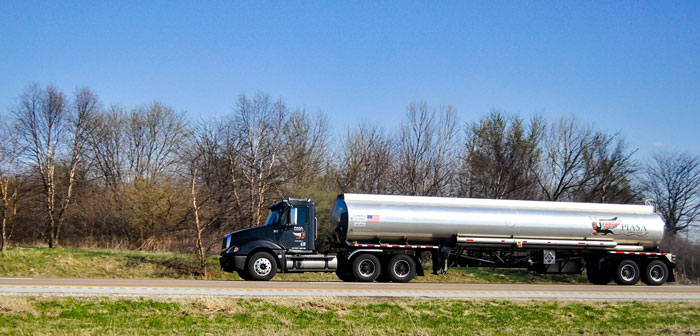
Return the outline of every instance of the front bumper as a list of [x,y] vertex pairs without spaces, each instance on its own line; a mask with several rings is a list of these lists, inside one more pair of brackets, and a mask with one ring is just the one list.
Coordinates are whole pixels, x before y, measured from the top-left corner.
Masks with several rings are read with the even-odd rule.
[[226,272],[243,271],[245,268],[245,263],[247,256],[243,255],[238,255],[226,253],[222,253],[222,254],[219,260],[220,262],[221,269]]

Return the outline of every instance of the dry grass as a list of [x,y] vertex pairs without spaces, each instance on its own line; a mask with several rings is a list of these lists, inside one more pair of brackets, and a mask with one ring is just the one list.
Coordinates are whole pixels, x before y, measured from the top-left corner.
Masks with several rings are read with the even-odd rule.
[[0,296],[0,314],[15,315],[23,315],[27,314],[37,316],[38,312],[35,307],[34,304],[24,297],[6,297]]

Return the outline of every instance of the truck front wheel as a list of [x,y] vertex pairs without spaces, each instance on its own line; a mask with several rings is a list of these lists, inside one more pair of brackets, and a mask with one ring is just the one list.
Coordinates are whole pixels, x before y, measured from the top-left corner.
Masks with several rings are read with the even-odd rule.
[[371,282],[377,279],[380,273],[381,265],[379,259],[375,256],[371,254],[361,254],[355,258],[352,264],[352,273],[354,277],[357,281],[364,282]]
[[397,254],[391,258],[387,266],[387,271],[389,279],[394,282],[408,282],[414,278],[416,274],[416,264],[412,258],[406,255],[402,254]]
[[657,260],[653,260],[646,266],[645,271],[643,278],[644,283],[651,286],[656,286],[663,285],[666,281],[669,275],[669,271],[667,265],[661,261]]
[[274,258],[270,253],[264,252],[258,252],[253,255],[248,261],[246,266],[247,274],[251,280],[263,281],[267,281],[271,279],[275,276],[277,269],[276,262]]
[[614,277],[615,281],[618,285],[635,285],[639,281],[640,277],[640,269],[638,265],[635,261],[629,259],[625,259],[618,263]]

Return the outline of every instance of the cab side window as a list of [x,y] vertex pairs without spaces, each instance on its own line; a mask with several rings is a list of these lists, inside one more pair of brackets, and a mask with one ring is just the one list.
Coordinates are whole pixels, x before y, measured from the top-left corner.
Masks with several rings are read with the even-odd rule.
[[296,219],[296,225],[306,225],[308,221],[308,211],[309,211],[307,207],[296,207],[298,208],[293,208],[291,212],[292,220],[293,221],[295,217]]

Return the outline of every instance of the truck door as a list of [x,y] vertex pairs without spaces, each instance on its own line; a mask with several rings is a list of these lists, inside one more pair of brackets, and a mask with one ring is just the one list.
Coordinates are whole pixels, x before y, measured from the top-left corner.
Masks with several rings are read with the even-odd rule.
[[296,206],[291,208],[286,217],[287,224],[281,227],[278,241],[287,249],[300,250],[305,250],[309,249],[309,242],[308,240],[310,236],[309,229],[310,225],[309,210],[308,206]]

